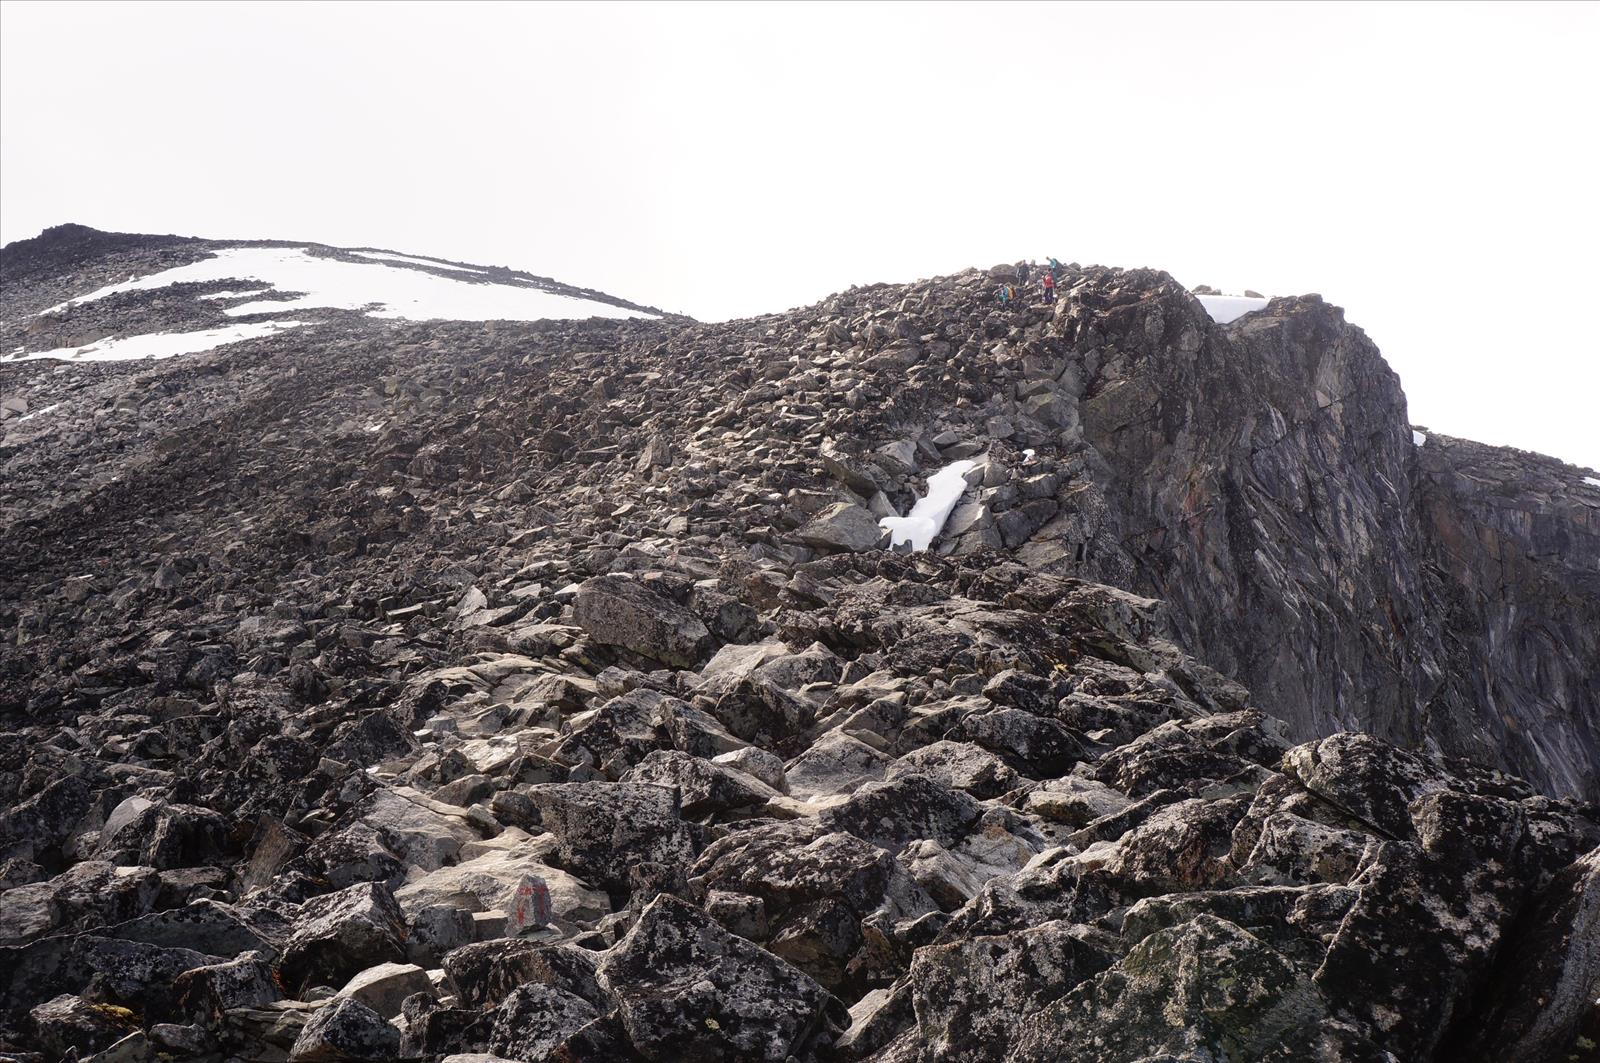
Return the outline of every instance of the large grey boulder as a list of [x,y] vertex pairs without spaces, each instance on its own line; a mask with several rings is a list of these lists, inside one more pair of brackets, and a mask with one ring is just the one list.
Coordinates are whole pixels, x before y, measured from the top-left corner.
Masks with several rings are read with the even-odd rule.
[[561,865],[595,884],[625,892],[669,886],[679,880],[693,857],[694,845],[671,790],[642,783],[595,783],[540,784],[526,788],[544,826],[556,836]]
[[400,1040],[400,1031],[366,1005],[347,997],[339,997],[320,1008],[305,1024],[289,1053],[290,1063],[386,1063],[398,1055]]
[[674,750],[666,751],[658,750],[650,754],[623,777],[624,783],[647,783],[668,789],[678,794],[682,815],[692,818],[739,809],[757,808],[782,795],[763,782],[747,774]]
[[859,552],[874,549],[885,535],[871,511],[853,503],[841,502],[829,506],[818,513],[798,531],[798,536],[807,545],[825,550]]
[[687,609],[653,591],[638,581],[623,575],[604,575],[591,578],[582,584],[573,603],[573,620],[598,643],[621,647],[670,665],[685,668],[694,667],[711,647],[711,635],[704,623]]
[[489,1048],[497,1054],[526,1063],[545,1063],[562,1043],[599,1017],[596,1008],[582,997],[555,987],[535,982],[518,987],[499,1003],[493,1014]]
[[1561,1058],[1560,1052],[1576,1045],[1582,1023],[1593,1020],[1600,989],[1600,848],[1579,859],[1555,877],[1524,920],[1525,931],[1501,965],[1487,998],[1491,1006],[1475,1025],[1468,1057],[1476,1063],[1530,1063]]
[[293,933],[284,946],[279,969],[286,987],[294,989],[317,984],[337,987],[357,973],[381,963],[404,961],[405,917],[391,893],[380,884],[366,883],[307,901],[296,916]]
[[692,905],[667,894],[652,900],[628,934],[600,963],[599,978],[614,1000],[633,1047],[647,1059],[661,1062],[690,1059],[713,1061],[760,1060],[778,1063],[806,1052],[813,1037],[823,1029],[830,1016],[847,1023],[843,1007],[810,977],[764,950],[727,932]]
[[917,949],[909,974],[919,1032],[926,1045],[927,1059],[941,1063],[976,1063],[1002,1057],[1022,1037],[1032,1017],[1080,983],[1108,968],[1113,960],[1095,942],[1091,929],[1058,921],[1013,934],[972,937],[967,940]]
[[453,951],[442,963],[451,990],[462,1005],[480,1009],[493,1009],[519,986],[536,983],[553,987],[595,1003],[602,999],[596,976],[597,960],[592,952],[572,945],[553,945],[513,939],[501,939],[469,945]]
[[135,1017],[129,1010],[90,1002],[71,994],[63,994],[32,1008],[27,1017],[38,1045],[56,1058],[65,1059],[77,1054],[88,1055],[109,1047],[139,1028]]
[[1147,936],[1121,960],[1031,1016],[1017,1033],[1017,1047],[1011,1058],[1020,1063],[1120,1063],[1129,1059],[1218,1060],[1317,1058],[1318,1024],[1327,1016],[1326,1004],[1306,973],[1242,928],[1211,916],[1201,916],[1181,926]]
[[337,997],[355,1000],[365,1005],[385,1019],[391,1019],[400,1014],[404,1000],[415,993],[432,993],[433,987],[427,973],[415,964],[387,962],[353,975],[337,993]]
[[246,952],[225,962],[197,967],[184,972],[173,982],[181,1012],[191,1021],[205,1024],[217,1022],[223,1013],[230,1009],[268,1004],[281,998],[282,993],[272,967],[262,956],[254,952]]

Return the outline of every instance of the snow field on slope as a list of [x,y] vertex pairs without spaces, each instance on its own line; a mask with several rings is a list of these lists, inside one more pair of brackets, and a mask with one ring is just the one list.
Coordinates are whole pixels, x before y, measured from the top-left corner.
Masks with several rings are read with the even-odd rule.
[[1267,298],[1259,298],[1238,296],[1196,295],[1197,299],[1216,323],[1226,324],[1250,312],[1262,309],[1270,302]]
[[87,345],[12,356],[9,361],[23,361],[41,359],[69,360],[83,362],[103,362],[166,358],[183,354],[201,353],[224,345],[301,327],[304,321],[277,321],[243,323],[229,327],[185,333],[154,333],[118,339],[108,337]]
[[210,258],[106,287],[43,311],[50,313],[124,292],[158,289],[179,283],[242,280],[255,281],[281,293],[301,293],[287,301],[259,300],[228,308],[224,312],[230,316],[321,309],[363,310],[372,317],[417,320],[523,320],[603,318],[639,318],[655,316],[611,305],[508,284],[471,282],[376,262],[358,263],[309,255],[304,248],[226,248]]
[[888,517],[880,519],[879,525],[891,532],[891,546],[909,542],[914,551],[926,551],[944,526],[950,514],[968,486],[964,476],[977,464],[971,460],[957,460],[929,477],[926,494],[915,502],[909,514],[904,517]]

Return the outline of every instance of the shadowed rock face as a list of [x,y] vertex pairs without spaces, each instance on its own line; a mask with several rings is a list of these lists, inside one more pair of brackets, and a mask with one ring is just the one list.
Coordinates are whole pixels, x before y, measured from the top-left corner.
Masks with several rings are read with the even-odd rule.
[[[185,1058],[424,1059],[488,1052],[523,1060],[1343,1060],[1560,1059],[1594,1023],[1596,895],[1595,745],[1598,491],[1557,461],[1435,436],[1415,446],[1398,383],[1369,341],[1319,298],[1285,299],[1222,327],[1164,273],[1069,267],[1056,304],[995,306],[990,273],[850,290],[813,307],[750,321],[408,322],[309,310],[300,329],[172,360],[105,364],[6,360],[81,335],[213,328],[229,283],[124,294],[40,320],[37,311],[111,282],[200,259],[224,244],[66,228],[5,249],[0,297],[0,655],[0,1052]],[[885,550],[874,521],[905,512],[954,461],[972,464],[948,526],[926,554]],[[516,907],[548,912],[516,938]]]
[[1161,274],[1117,276],[1131,291],[1089,280],[1057,304],[1056,325],[1086,369],[1079,407],[1085,443],[1094,449],[1087,509],[1105,513],[1079,560],[1060,557],[1047,567],[1123,585],[1167,600],[1176,629],[1209,663],[1245,682],[1304,738],[1347,727],[1517,771],[1549,792],[1600,798],[1600,732],[1600,490],[1583,483],[1582,472],[1548,458],[1434,435],[1415,446],[1399,381],[1364,334],[1318,297],[1274,300],[1265,310],[1220,327]]

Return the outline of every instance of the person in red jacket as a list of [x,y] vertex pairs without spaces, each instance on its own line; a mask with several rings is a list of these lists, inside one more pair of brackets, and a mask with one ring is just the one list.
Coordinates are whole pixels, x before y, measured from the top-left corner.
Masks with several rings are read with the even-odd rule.
[[1054,303],[1056,296],[1056,286],[1054,274],[1047,272],[1043,276],[1042,280],[1044,292],[1044,300],[1048,303]]

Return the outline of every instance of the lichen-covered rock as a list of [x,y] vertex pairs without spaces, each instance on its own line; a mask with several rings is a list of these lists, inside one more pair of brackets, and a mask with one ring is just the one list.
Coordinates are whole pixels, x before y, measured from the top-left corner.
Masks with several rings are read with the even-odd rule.
[[[933,901],[889,852],[846,833],[817,833],[815,828],[797,825],[776,830],[760,829],[737,832],[709,847],[694,867],[692,886],[730,898],[749,898],[739,912],[745,926],[758,928],[758,940],[830,989],[838,991],[865,978],[879,932],[866,924],[870,916],[881,916],[892,922],[914,919],[936,909]],[[725,911],[734,903],[726,898],[721,904]]]
[[597,642],[621,647],[670,665],[693,668],[710,648],[711,636],[703,622],[690,611],[651,590],[636,580],[619,575],[593,577],[581,586],[574,602],[573,620]]
[[760,948],[728,933],[692,906],[667,894],[653,900],[627,935],[599,966],[600,981],[615,1001],[633,1047],[647,1059],[663,1061],[680,1059],[781,1061],[806,1051],[812,1039],[832,1021],[847,1021],[843,1007],[807,975]]
[[293,933],[285,943],[278,968],[285,985],[296,989],[312,985],[325,985],[336,988],[357,973],[384,962],[401,962],[404,958],[405,923],[403,914],[387,888],[369,882],[307,901],[295,916]]
[[1018,775],[999,757],[985,749],[972,743],[940,741],[913,751],[899,758],[889,770],[887,777],[892,780],[909,773],[922,774],[947,787],[964,791],[979,799],[997,797],[1014,788],[1019,781]]
[[1586,1020],[1591,1025],[1600,995],[1600,848],[1588,853],[1558,874],[1523,918],[1525,931],[1498,964],[1486,998],[1491,1002],[1486,1012],[1469,1022],[1463,1041],[1467,1058],[1483,1062],[1524,1063],[1581,1056],[1583,1046],[1577,1043]]
[[59,929],[77,929],[121,922],[147,912],[155,905],[160,893],[160,878],[154,870],[144,867],[119,867],[103,861],[91,860],[80,862],[49,881],[19,886],[0,894],[0,943],[22,943]]
[[739,809],[759,808],[780,795],[769,786],[753,777],[681,752],[658,750],[650,754],[623,777],[621,782],[646,783],[670,789],[677,793],[682,815],[693,818]]
[[1060,922],[1049,922],[1028,930],[1005,935],[977,936],[964,941],[918,949],[911,966],[910,977],[918,1030],[930,1060],[951,1062],[1005,1058],[1038,1012],[1080,983],[1106,969],[1111,962],[1086,928]]
[[1414,835],[1409,809],[1412,802],[1423,793],[1447,787],[1444,773],[1421,757],[1392,747],[1365,734],[1341,733],[1294,748],[1284,756],[1283,770],[1308,790],[1391,837],[1404,838]]
[[598,1017],[595,1007],[579,996],[545,984],[532,983],[517,987],[497,1005],[492,1018],[492,1029],[488,1043],[491,1050],[504,1057],[530,1063],[541,1063],[552,1058],[555,1049]]
[[89,1055],[107,1048],[139,1028],[136,1018],[128,1009],[106,1004],[93,1003],[69,994],[64,994],[32,1008],[29,1017],[38,1046],[58,1058],[66,1058],[73,1054]]
[[971,831],[982,812],[981,806],[967,794],[939,784],[925,775],[912,773],[894,780],[866,784],[843,804],[824,811],[818,819],[825,830],[845,832],[894,852],[912,840],[931,839],[947,846],[955,845]]
[[305,1024],[289,1053],[290,1063],[378,1063],[394,1059],[399,1052],[400,1032],[366,1005],[349,997],[339,997],[318,1009]]
[[530,786],[529,795],[538,810],[542,824],[556,835],[561,865],[597,883],[626,893],[641,888],[662,888],[677,881],[693,857],[694,844],[680,816],[673,792],[657,786],[637,783],[573,783]]
[[197,967],[184,972],[173,982],[178,1001],[183,1014],[192,1022],[214,1025],[228,1009],[268,1004],[283,997],[271,965],[256,952],[247,952],[225,962]]
[[1014,1058],[1021,1063],[1064,1061],[1106,1063],[1131,1059],[1219,1059],[1314,1058],[1318,1024],[1327,1014],[1326,1003],[1307,975],[1242,928],[1214,917],[1201,916],[1178,927],[1149,935],[1114,965],[1047,1006],[1021,1029]]
[[597,961],[591,952],[571,945],[553,945],[513,939],[500,939],[465,946],[450,953],[443,961],[443,970],[456,997],[466,1006],[482,1009],[495,1007],[516,987],[536,982],[574,994],[594,1004],[602,998],[596,978]]

